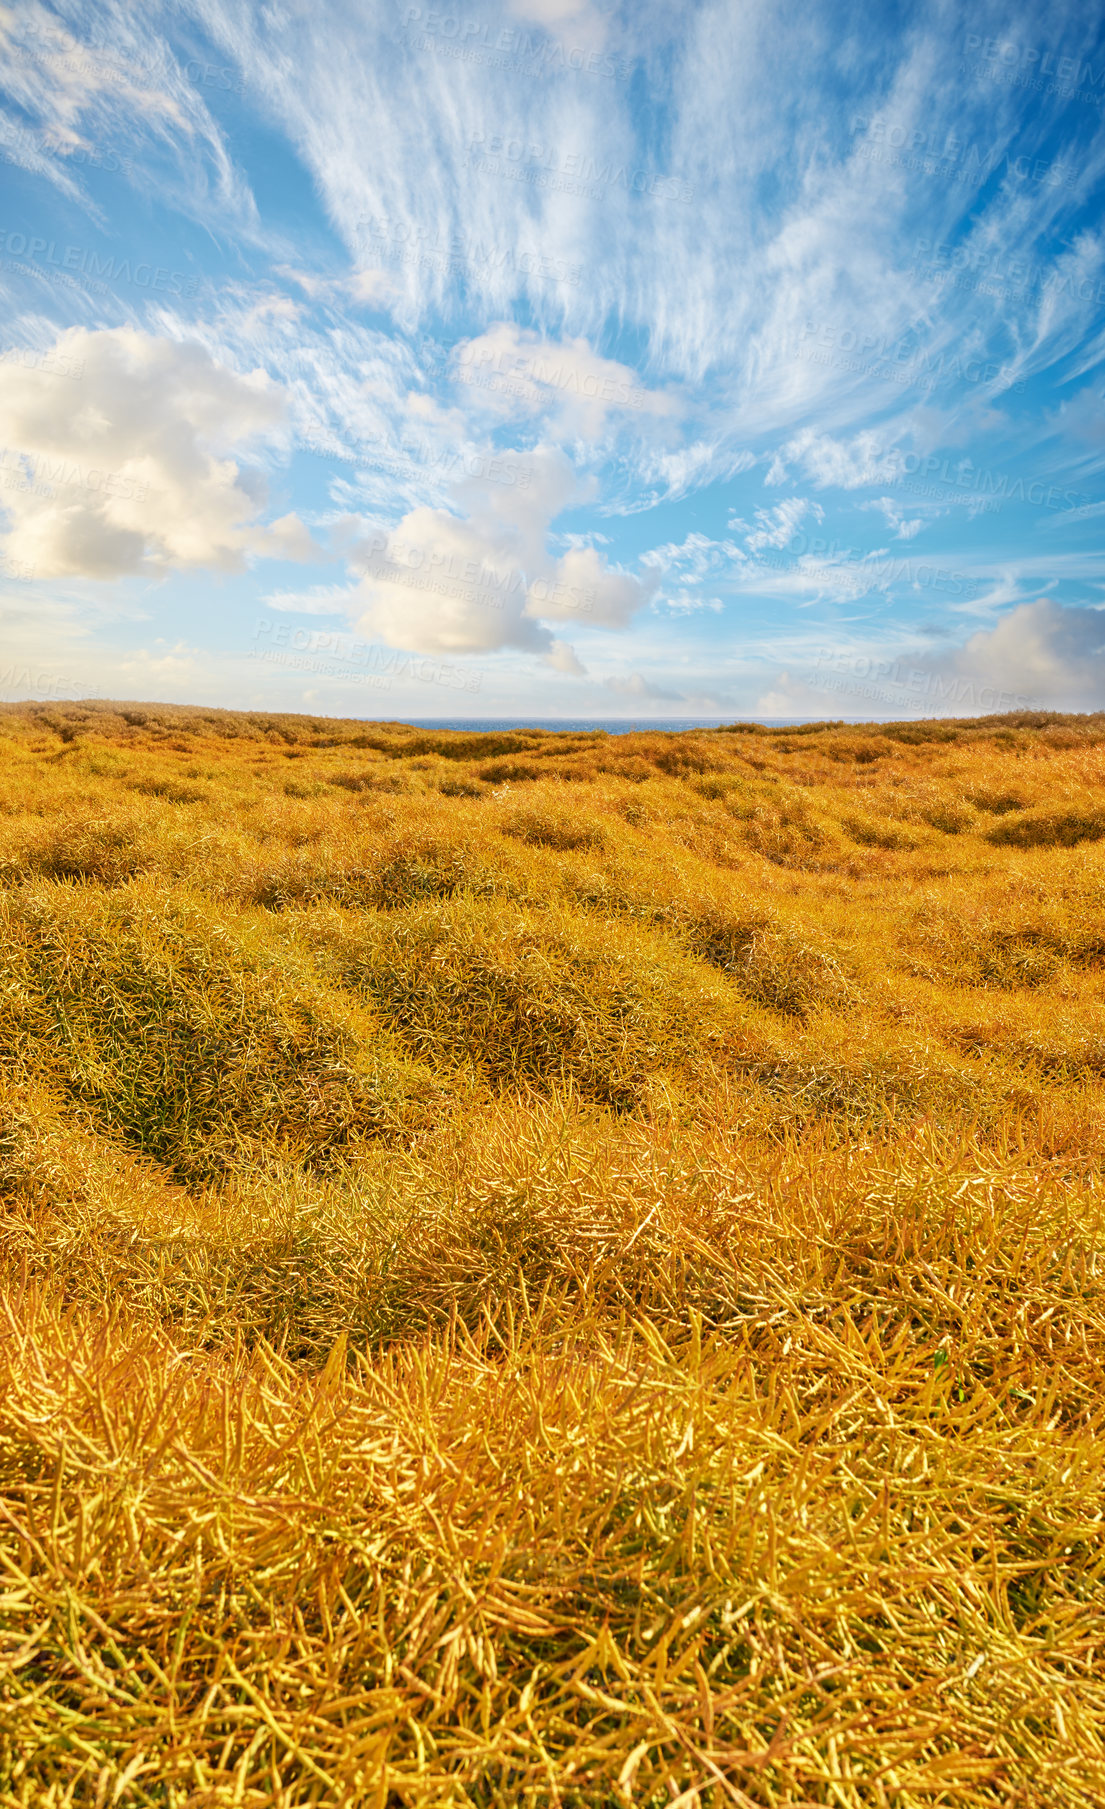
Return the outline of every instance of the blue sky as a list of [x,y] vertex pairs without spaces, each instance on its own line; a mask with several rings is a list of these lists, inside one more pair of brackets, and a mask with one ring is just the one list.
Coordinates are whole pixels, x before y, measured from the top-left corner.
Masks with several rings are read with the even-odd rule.
[[1097,6],[607,4],[605,0],[463,0],[452,10],[395,2],[206,0],[51,8],[1,4],[0,696],[123,696],[378,717],[902,717],[1105,706],[1105,238],[1105,29]]

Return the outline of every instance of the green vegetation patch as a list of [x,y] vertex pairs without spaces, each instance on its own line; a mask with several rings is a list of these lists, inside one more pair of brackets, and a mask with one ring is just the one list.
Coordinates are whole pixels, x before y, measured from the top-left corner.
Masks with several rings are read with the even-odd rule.
[[1064,963],[1080,969],[1095,969],[1105,964],[1105,911],[1090,887],[1073,888],[1069,896],[1030,897],[996,904],[990,909],[926,906],[917,916],[910,966],[927,978],[957,985],[1003,989],[1041,987],[1054,981]]
[[1097,805],[1078,808],[1043,810],[1016,816],[1005,817],[988,832],[987,839],[996,845],[1023,848],[1052,847],[1070,847],[1084,841],[1095,841],[1105,837],[1105,809]]
[[153,886],[139,884],[111,893],[73,885],[37,885],[0,898],[0,974],[3,980],[0,1034],[9,1070],[48,1078],[106,1129],[188,1182],[213,1178],[237,1166],[262,1164],[274,1157],[322,1167],[367,1139],[403,1141],[425,1126],[435,1088],[370,1023],[356,1023],[303,972],[245,943],[196,902],[160,897]]
[[727,975],[747,999],[756,1004],[800,1019],[825,1008],[840,1009],[854,1002],[858,995],[836,954],[801,935],[795,928],[773,921],[761,911],[742,914],[713,906],[693,915],[684,933],[692,950]]
[[503,901],[459,897],[369,919],[319,913],[305,926],[326,977],[369,1000],[382,1020],[416,1057],[440,1070],[464,1066],[500,1090],[569,1087],[588,1099],[622,1111],[644,1099],[650,1074],[723,1060],[738,1019],[723,989],[676,948],[632,927],[570,912],[524,910]]
[[567,850],[601,848],[607,840],[607,832],[602,824],[575,811],[546,806],[529,809],[515,809],[508,814],[502,826],[506,832],[526,844]]

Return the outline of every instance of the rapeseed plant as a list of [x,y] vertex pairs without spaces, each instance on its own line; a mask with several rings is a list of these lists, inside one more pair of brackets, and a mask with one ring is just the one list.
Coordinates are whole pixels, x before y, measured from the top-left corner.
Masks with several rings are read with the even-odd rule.
[[99,702],[0,708],[0,1564],[0,1806],[586,1805],[1081,1806],[1105,1802],[1105,1230],[1105,718],[1028,715],[960,722],[695,732],[463,734],[303,717]]

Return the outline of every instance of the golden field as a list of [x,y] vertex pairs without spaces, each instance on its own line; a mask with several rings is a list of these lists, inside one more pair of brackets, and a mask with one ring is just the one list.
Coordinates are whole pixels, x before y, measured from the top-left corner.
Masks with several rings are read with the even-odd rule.
[[0,1805],[366,1805],[1055,1806],[1105,1804],[1105,717],[1023,716],[963,722],[630,734],[432,733],[395,725],[101,702],[0,709],[0,1181],[5,1227],[0,1284]]

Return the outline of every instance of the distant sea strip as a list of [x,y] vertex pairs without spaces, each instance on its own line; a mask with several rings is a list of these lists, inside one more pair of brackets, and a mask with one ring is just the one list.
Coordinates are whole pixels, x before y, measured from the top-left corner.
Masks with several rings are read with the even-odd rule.
[[[494,732],[535,730],[550,731],[603,732],[619,734],[656,730],[667,732],[725,727],[740,719],[728,716],[706,718],[648,719],[559,719],[531,717],[522,719],[400,719],[408,726],[429,730],[455,730],[473,732]],[[793,727],[810,718],[756,718],[757,725],[767,727]]]

